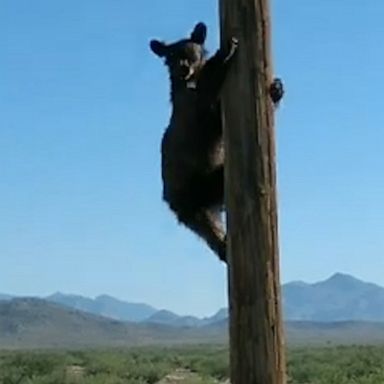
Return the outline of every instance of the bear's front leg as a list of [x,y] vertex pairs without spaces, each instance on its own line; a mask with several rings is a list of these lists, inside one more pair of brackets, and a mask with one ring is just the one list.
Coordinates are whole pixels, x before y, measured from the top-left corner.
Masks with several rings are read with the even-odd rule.
[[225,80],[226,75],[231,62],[232,62],[238,48],[238,41],[236,38],[232,38],[225,47],[220,48],[205,64],[198,82],[197,87],[200,98],[200,105],[207,106],[209,105],[218,98],[221,88]]

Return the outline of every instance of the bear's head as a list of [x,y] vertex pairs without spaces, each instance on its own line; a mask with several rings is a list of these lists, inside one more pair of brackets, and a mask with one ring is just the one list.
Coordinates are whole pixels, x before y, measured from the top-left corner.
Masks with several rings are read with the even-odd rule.
[[160,57],[165,59],[165,63],[168,67],[172,81],[180,81],[187,82],[193,79],[204,64],[206,52],[204,48],[204,43],[206,39],[207,31],[207,26],[203,23],[198,23],[194,28],[189,38],[183,39],[171,44],[167,44],[158,40],[151,40],[150,47],[153,53]]

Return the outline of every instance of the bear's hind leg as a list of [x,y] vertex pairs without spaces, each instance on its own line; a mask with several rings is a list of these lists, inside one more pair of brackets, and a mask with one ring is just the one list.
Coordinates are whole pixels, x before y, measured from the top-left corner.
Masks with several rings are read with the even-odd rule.
[[199,236],[206,241],[208,245],[217,255],[221,261],[226,262],[226,254],[225,231],[220,214],[220,210],[215,209],[203,209],[186,216],[184,215],[178,215],[179,220]]

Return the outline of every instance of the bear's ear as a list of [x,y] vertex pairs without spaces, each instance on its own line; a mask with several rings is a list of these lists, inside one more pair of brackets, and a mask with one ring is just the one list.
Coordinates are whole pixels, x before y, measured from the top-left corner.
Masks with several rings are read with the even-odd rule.
[[157,40],[151,40],[150,43],[150,47],[153,53],[160,57],[164,57],[166,55],[167,49],[167,45],[164,43]]
[[193,31],[191,34],[191,41],[197,44],[203,45],[206,39],[207,33],[207,28],[205,24],[201,22],[195,26]]

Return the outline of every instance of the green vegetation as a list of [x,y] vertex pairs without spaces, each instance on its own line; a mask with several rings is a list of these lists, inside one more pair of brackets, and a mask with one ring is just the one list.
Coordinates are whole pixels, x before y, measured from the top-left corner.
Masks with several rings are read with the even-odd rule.
[[364,346],[342,346],[333,348],[303,349],[292,350],[289,354],[288,365],[291,379],[289,383],[296,384],[384,384],[384,347]]
[[[122,349],[65,351],[0,351],[0,384],[151,384],[158,383],[170,384],[174,383],[185,384],[210,384],[224,382],[228,376],[228,352],[226,348],[217,346],[165,348],[138,348],[126,350]],[[289,384],[384,384],[384,347],[374,346],[344,346],[341,347],[291,349],[288,354]]]

